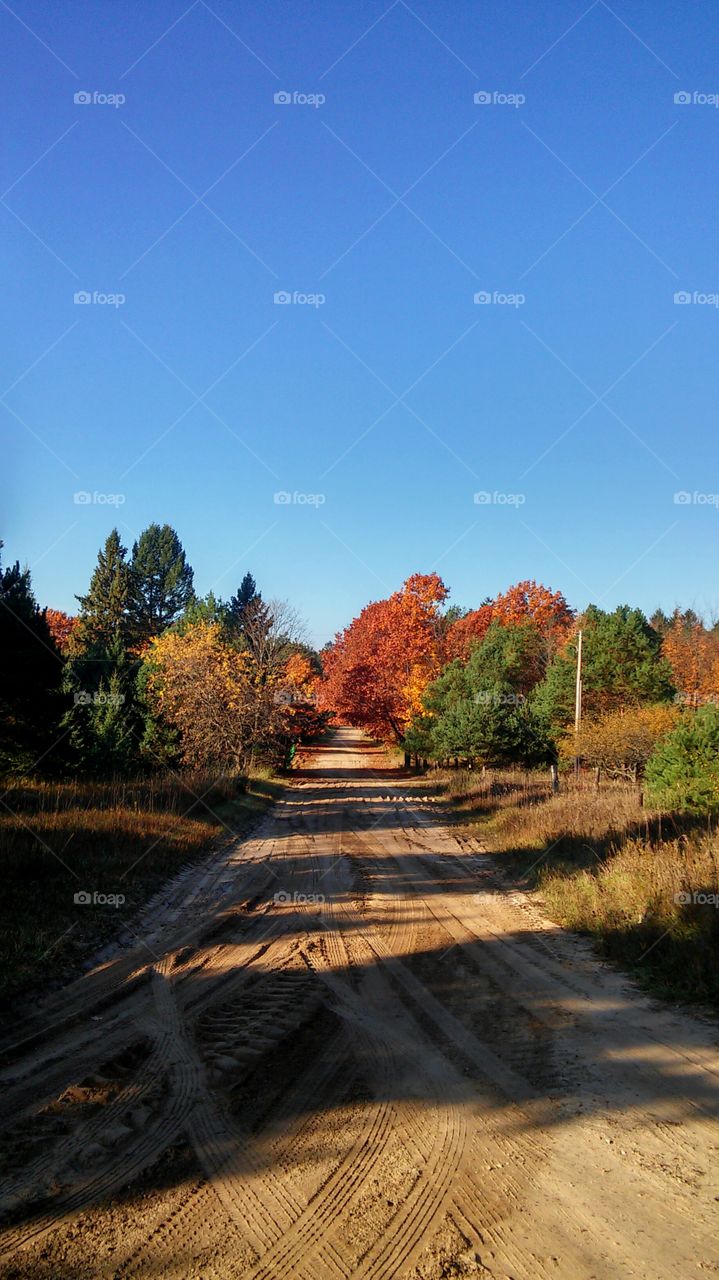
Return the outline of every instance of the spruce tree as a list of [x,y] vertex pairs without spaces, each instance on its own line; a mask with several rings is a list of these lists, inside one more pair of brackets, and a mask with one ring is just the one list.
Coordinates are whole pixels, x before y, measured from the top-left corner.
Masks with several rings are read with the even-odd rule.
[[99,553],[97,563],[86,595],[77,597],[80,607],[76,637],[77,645],[83,652],[106,651],[116,642],[128,643],[130,633],[129,607],[130,603],[130,569],[126,559],[127,552],[121,541],[117,529],[113,529]]
[[59,691],[62,674],[62,660],[51,634],[44,611],[37,604],[32,589],[30,571],[16,563],[4,570],[0,569],[0,770],[31,768],[39,756],[47,751],[57,733],[57,718],[61,710]]
[[240,629],[245,611],[252,602],[261,598],[257,590],[256,582],[252,574],[248,571],[244,576],[238,590],[231,598],[228,605],[228,619],[231,626]]
[[177,534],[170,526],[153,523],[142,534],[133,547],[131,566],[131,600],[130,611],[134,643],[139,646],[160,634],[179,617],[194,598],[193,573]]

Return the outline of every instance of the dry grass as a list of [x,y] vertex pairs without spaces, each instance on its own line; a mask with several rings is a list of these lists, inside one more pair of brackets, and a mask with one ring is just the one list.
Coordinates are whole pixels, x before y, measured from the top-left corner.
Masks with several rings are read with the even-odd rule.
[[[269,803],[274,787],[264,780],[191,774],[184,777],[166,776],[132,782],[50,784],[29,782],[11,786],[0,796],[0,866],[4,891],[0,897],[0,997],[6,998],[36,981],[65,980],[75,972],[91,950],[128,929],[136,913],[168,877],[203,852],[214,838],[236,832],[242,835]],[[77,891],[125,897],[121,905],[75,903]]]
[[538,890],[550,915],[562,925],[591,936],[605,954],[630,968],[640,980],[669,997],[719,1002],[719,844],[707,823],[643,809],[636,787],[609,782],[596,791],[589,778],[563,780],[560,793],[553,796],[546,774],[504,770],[479,775],[465,770],[432,774],[449,803],[456,821],[466,824],[482,823],[482,835],[522,886]]

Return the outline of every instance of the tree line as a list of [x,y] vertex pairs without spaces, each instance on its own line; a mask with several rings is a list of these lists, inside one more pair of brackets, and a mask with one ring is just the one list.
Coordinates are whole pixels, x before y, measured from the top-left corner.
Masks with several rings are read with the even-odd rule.
[[[527,579],[470,611],[446,607],[447,589],[438,574],[415,574],[387,599],[369,604],[322,654],[325,678],[320,686],[320,704],[343,721],[361,726],[376,738],[394,741],[419,760],[442,764],[533,766],[581,761],[614,777],[645,782],[650,798],[669,807],[704,812],[719,804],[719,626],[706,626],[694,611],[656,612],[649,620],[641,610],[624,604],[609,612],[592,604],[579,615],[559,593]],[[583,639],[582,680],[583,715],[579,734],[574,731],[578,631]]]
[[324,722],[314,705],[314,687],[321,670],[317,654],[307,645],[300,616],[287,603],[264,600],[249,570],[229,600],[195,593],[193,572],[176,531],[153,522],[128,551],[114,528],[101,548],[86,592],[79,596],[76,616],[38,605],[28,571],[16,563],[0,571],[0,769],[4,774],[27,770],[105,777],[180,765],[246,770],[259,762],[282,764],[296,743],[318,731]]

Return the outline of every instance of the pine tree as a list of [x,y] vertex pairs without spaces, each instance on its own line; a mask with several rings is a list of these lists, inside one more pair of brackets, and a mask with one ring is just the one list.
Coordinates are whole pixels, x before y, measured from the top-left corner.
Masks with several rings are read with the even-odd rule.
[[59,690],[62,673],[62,660],[47,623],[45,612],[37,604],[32,589],[30,572],[16,563],[4,570],[0,569],[0,769],[28,768],[50,747],[57,732],[57,718],[61,709]]
[[130,610],[134,643],[140,647],[161,633],[179,617],[194,598],[193,573],[177,534],[170,526],[153,523],[142,534],[133,547],[131,566],[131,597]]
[[127,552],[121,541],[117,529],[113,529],[98,556],[98,560],[86,595],[76,597],[81,605],[74,642],[77,649],[85,653],[106,652],[116,641],[127,643],[129,639],[130,569],[126,559]]
[[228,605],[228,619],[231,627],[241,629],[244,615],[248,605],[257,600],[262,600],[257,590],[256,582],[252,574],[248,571],[244,576],[238,590],[231,598]]

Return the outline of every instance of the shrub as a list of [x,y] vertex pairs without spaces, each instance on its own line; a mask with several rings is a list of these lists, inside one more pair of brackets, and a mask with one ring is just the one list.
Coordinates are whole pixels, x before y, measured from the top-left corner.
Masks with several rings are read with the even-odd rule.
[[577,755],[588,765],[601,768],[611,777],[633,779],[643,772],[647,762],[659,742],[677,725],[679,710],[672,704],[663,703],[648,706],[609,712],[601,716],[584,721],[577,736],[570,730],[559,741],[559,756],[565,763]]
[[648,762],[646,772],[647,795],[652,804],[678,812],[707,814],[719,807],[719,707],[708,705],[695,711],[685,711],[676,727],[656,748]]

